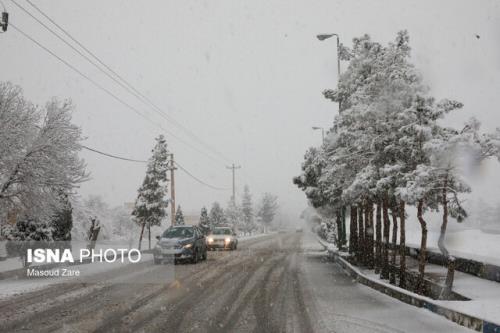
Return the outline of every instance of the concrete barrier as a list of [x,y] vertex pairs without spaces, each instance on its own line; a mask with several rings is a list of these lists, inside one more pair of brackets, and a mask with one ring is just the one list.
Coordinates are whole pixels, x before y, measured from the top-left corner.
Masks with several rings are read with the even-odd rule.
[[[448,308],[440,304],[435,303],[432,299],[415,294],[403,289],[369,277],[364,274],[355,267],[350,264],[349,262],[336,252],[329,250],[330,256],[343,268],[346,273],[358,282],[403,302],[418,307],[423,308],[442,316],[462,326],[484,333],[500,333],[500,324],[489,321]],[[323,246],[328,247],[322,243]]]
[[[495,265],[471,259],[463,258],[454,256],[455,260],[455,270],[465,273],[477,276],[481,278],[497,282],[500,282],[500,267]],[[447,265],[447,258],[440,253],[427,249],[427,261],[430,263],[435,264],[446,267]],[[420,250],[414,247],[406,246],[406,251],[407,255],[415,258],[419,258],[418,257]]]

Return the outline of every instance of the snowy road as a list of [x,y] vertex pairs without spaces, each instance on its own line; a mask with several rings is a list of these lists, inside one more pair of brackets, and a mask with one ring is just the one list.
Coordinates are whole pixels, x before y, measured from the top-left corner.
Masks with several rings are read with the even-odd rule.
[[[432,313],[409,306],[351,281],[336,264],[326,261],[321,249],[307,233],[278,234],[242,241],[238,250],[234,252],[210,252],[208,261],[193,265],[175,265],[175,281],[162,284],[139,284],[133,282],[138,274],[161,274],[168,266],[153,266],[151,261],[99,273],[102,283],[95,284],[69,283],[56,285],[0,301],[0,331],[76,332],[299,332],[466,332],[467,330]],[[120,283],[115,282],[118,275]]]

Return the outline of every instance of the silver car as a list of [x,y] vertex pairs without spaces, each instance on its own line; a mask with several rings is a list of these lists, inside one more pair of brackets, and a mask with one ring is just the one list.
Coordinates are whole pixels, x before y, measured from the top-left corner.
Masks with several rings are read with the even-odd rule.
[[237,249],[238,241],[236,233],[229,227],[216,227],[206,236],[207,242],[207,248],[212,250],[217,249],[224,249],[235,250]]

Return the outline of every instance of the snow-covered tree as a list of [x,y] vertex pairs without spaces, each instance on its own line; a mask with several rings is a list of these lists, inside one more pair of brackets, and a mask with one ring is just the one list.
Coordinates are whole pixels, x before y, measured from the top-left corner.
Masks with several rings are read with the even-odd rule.
[[243,220],[242,215],[241,207],[237,204],[235,200],[231,199],[230,199],[224,212],[225,212],[225,216],[228,224],[230,224],[234,229],[238,229],[241,228],[242,218]]
[[183,213],[180,205],[178,205],[175,216],[175,224],[178,225],[185,225],[185,222]]
[[132,222],[133,217],[131,216],[130,211],[123,206],[111,207],[107,204],[101,196],[95,195],[89,195],[87,198],[81,198],[76,196],[71,199],[73,224],[72,235],[72,239],[81,240],[87,239],[88,233],[92,218],[97,218],[101,225],[101,229],[99,233],[99,239],[106,240],[119,240],[131,242],[133,235],[139,231],[139,226]]
[[242,217],[242,223],[241,230],[246,233],[251,233],[255,229],[254,216],[254,211],[251,192],[248,185],[245,185],[243,194],[242,199],[241,207]]
[[274,218],[279,207],[278,204],[278,197],[270,193],[264,193],[259,208],[258,215],[262,222],[265,230],[269,227]]
[[[133,235],[137,233],[137,224],[131,223],[132,217],[129,211],[122,206],[116,206],[118,207],[111,208],[109,213],[110,217],[111,231],[111,235],[108,237],[112,239],[117,239],[126,240],[132,242]],[[129,245],[132,246],[132,244]]]
[[[426,258],[427,224],[424,218],[425,211],[443,208],[443,226],[448,215],[459,220],[467,216],[460,204],[459,194],[470,190],[461,178],[457,162],[449,153],[455,150],[454,146],[468,147],[469,152],[461,155],[473,156],[472,161],[480,161],[485,158],[498,155],[500,144],[500,130],[491,134],[479,134],[475,129],[478,125],[471,121],[462,132],[443,127],[441,119],[449,113],[462,107],[461,103],[445,99],[439,102],[428,95],[428,89],[422,82],[421,76],[410,62],[409,35],[404,31],[397,34],[395,41],[384,46],[374,41],[367,35],[354,39],[352,50],[343,47],[350,61],[347,69],[341,76],[337,89],[324,91],[324,96],[342,105],[340,114],[336,117],[323,145],[318,148],[310,148],[306,153],[302,167],[302,174],[294,179],[294,183],[304,191],[310,202],[323,217],[343,216],[344,207],[350,208],[350,231],[349,250],[360,263],[371,267],[372,263],[370,259],[375,249],[375,269],[382,272],[382,278],[390,278],[391,284],[397,281],[393,270],[389,270],[389,265],[396,265],[396,250],[397,232],[399,228],[400,285],[405,287],[405,237],[406,205],[416,205],[418,220],[421,226],[421,242],[419,266],[419,288],[423,286]],[[392,246],[389,245],[392,217]]]
[[141,227],[141,231],[139,241],[139,249],[141,244],[144,228],[147,223],[149,229],[151,225],[160,225],[167,214],[166,209],[168,205],[167,196],[167,187],[168,153],[166,140],[162,134],[156,140],[156,144],[152,152],[152,157],[149,159],[145,178],[142,185],[138,191],[138,196],[135,203],[135,207],[132,213],[136,221]]
[[199,222],[199,226],[203,231],[206,235],[210,229],[210,219],[208,215],[208,211],[207,211],[206,207],[202,207],[201,209]]
[[227,221],[224,210],[222,208],[218,202],[214,202],[212,205],[209,215],[210,227],[210,229],[213,229],[214,227],[223,225],[227,223]]
[[[52,98],[43,108],[36,107],[25,99],[20,88],[8,83],[0,83],[0,211],[15,211],[33,221],[49,222],[54,212],[64,205],[60,200],[59,193],[71,193],[78,184],[87,179],[84,161],[77,156],[81,146],[82,137],[80,128],[71,123],[71,115],[74,108],[70,100],[62,102]],[[36,219],[29,218],[36,215]]]
[[67,194],[62,193],[61,192],[60,199],[62,203],[59,209],[55,213],[52,218],[50,222],[50,226],[52,227],[52,239],[56,241],[71,241],[71,233],[73,225],[73,218],[72,216],[73,210]]
[[448,217],[452,217],[459,222],[463,221],[468,215],[462,204],[461,194],[472,190],[462,177],[463,172],[462,168],[463,164],[470,168],[477,168],[483,160],[496,155],[497,151],[494,145],[494,134],[480,134],[480,123],[476,118],[471,118],[460,132],[450,128],[438,128],[432,139],[424,145],[424,149],[429,156],[434,177],[433,188],[437,193],[442,209],[442,220],[438,245],[441,252],[448,260],[448,272],[443,291],[441,297],[446,299],[452,291],[455,261],[445,246],[445,239],[448,221]]

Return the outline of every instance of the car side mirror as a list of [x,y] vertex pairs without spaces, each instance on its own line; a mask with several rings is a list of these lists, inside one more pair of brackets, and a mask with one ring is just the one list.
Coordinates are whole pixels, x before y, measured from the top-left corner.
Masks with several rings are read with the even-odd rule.
[[156,236],[156,239],[159,240],[160,240],[160,236]]

